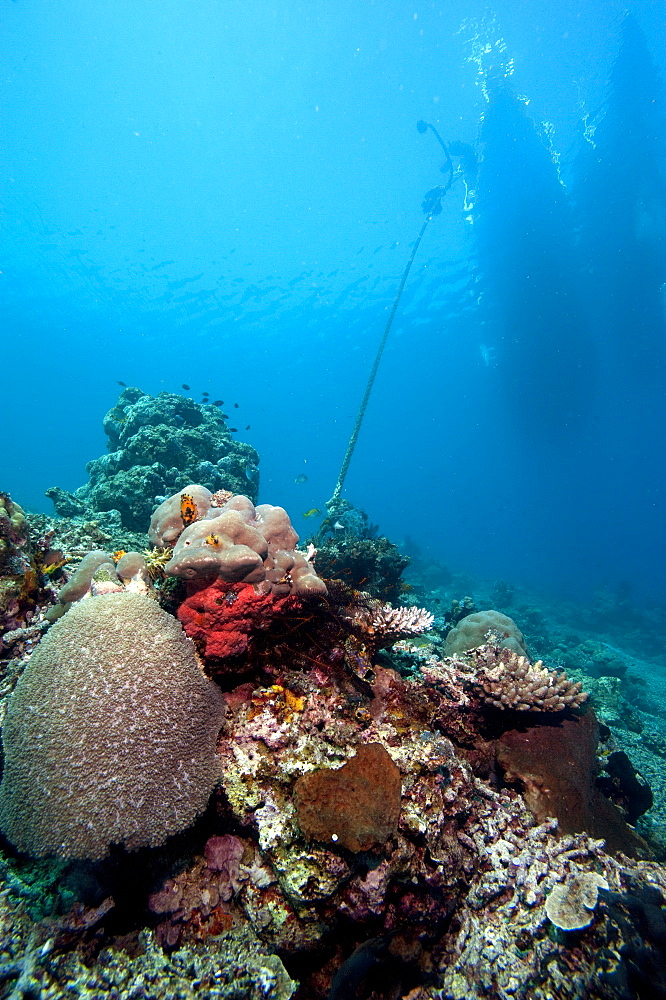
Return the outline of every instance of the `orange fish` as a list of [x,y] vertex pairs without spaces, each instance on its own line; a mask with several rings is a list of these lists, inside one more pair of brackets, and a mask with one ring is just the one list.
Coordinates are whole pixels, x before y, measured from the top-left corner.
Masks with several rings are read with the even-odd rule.
[[191,495],[184,493],[180,497],[180,511],[183,524],[186,527],[199,519],[198,509]]

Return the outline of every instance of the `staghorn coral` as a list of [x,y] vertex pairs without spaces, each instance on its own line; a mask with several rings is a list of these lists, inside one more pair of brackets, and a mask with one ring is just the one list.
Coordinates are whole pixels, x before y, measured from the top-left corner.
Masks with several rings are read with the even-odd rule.
[[434,616],[425,609],[414,607],[402,607],[394,608],[388,604],[381,604],[373,600],[365,604],[359,604],[350,620],[364,633],[373,638],[376,649],[390,646],[400,639],[408,636],[421,634],[430,630],[434,623]]
[[5,763],[0,790],[0,825],[15,847],[30,854],[93,859],[104,857],[113,843],[130,849],[163,843],[168,836],[189,826],[204,807],[221,772],[213,751],[224,708],[218,688],[201,673],[192,646],[176,621],[145,596],[127,592],[84,600],[54,625],[33,654],[10,699],[2,734]]
[[491,645],[485,645],[472,651],[469,658],[474,670],[474,675],[469,682],[472,688],[476,689],[485,702],[497,708],[522,711],[559,712],[567,708],[575,708],[587,701],[587,695],[582,689],[581,682],[571,683],[565,672],[559,673],[544,667],[542,661],[531,664],[524,655],[518,655],[508,648]]

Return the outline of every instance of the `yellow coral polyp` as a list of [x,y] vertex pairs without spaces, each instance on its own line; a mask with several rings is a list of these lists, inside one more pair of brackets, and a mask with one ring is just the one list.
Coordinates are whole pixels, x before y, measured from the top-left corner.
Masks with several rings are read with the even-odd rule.
[[291,722],[294,715],[303,711],[306,703],[306,698],[297,696],[291,691],[281,685],[275,684],[267,688],[255,691],[252,697],[252,706],[247,714],[250,721],[267,708],[271,709],[273,715],[287,722]]
[[288,708],[295,713],[299,713],[303,711],[305,706],[306,700],[304,696],[299,697],[288,689],[284,689],[285,701]]

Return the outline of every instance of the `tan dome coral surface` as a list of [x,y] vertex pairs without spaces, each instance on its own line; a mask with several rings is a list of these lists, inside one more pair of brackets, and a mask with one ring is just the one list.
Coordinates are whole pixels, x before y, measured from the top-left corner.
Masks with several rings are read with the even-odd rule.
[[503,648],[507,648],[520,655],[526,655],[527,652],[523,636],[514,621],[506,615],[494,610],[488,610],[474,613],[463,618],[448,634],[445,645],[445,655],[450,656],[467,651],[485,644],[489,641],[489,633],[492,634],[491,642]]
[[35,650],[10,699],[3,729],[4,770],[0,787],[0,827],[17,849],[37,856],[53,854],[68,858],[103,858],[113,843],[131,849],[162,844],[170,835],[187,828],[204,809],[221,772],[214,750],[224,711],[220,689],[201,672],[193,646],[177,621],[149,598],[129,592],[86,598],[55,624]]

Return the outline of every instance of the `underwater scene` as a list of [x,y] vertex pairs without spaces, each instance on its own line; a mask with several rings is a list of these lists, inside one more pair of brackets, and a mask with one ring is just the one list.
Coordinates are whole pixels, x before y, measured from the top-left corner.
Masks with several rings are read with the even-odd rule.
[[666,987],[666,6],[648,0],[306,0],[0,0],[0,305],[3,373],[0,424],[0,1000],[660,1000]]

